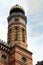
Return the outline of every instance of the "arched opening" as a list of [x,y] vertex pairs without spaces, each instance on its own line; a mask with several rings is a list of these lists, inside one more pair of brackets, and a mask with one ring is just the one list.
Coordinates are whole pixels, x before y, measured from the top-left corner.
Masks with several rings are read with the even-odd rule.
[[19,40],[18,39],[18,27],[15,27],[15,41]]
[[25,29],[22,29],[22,41],[25,42]]

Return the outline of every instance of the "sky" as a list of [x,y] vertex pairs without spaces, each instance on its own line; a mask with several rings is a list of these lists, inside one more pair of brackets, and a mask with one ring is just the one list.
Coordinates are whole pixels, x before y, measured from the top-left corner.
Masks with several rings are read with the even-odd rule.
[[23,6],[25,13],[25,14],[27,17],[27,26],[26,24],[27,28],[27,40],[28,48],[27,49],[33,53],[33,57],[32,55],[33,59],[33,65],[34,65],[38,62],[36,61],[42,61],[43,59],[43,0],[0,0],[0,39],[6,42],[7,42],[7,38],[8,26],[7,18],[9,15],[10,8],[16,4],[18,4],[22,6]]

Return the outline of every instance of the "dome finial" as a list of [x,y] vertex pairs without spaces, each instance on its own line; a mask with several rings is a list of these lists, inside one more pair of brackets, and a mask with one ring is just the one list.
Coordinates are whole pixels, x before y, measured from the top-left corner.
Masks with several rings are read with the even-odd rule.
[[16,6],[19,6],[17,3]]

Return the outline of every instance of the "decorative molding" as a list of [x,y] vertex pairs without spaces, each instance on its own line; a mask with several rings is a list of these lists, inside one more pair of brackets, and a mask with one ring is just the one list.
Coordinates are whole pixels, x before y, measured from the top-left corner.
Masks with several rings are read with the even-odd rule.
[[16,59],[13,60],[13,61],[8,64],[10,64],[14,63],[15,65],[17,63],[21,65],[27,65],[25,64],[21,61]]
[[8,23],[9,21],[12,17],[21,17],[26,20],[26,24],[27,22],[27,17],[21,13],[20,12],[18,13],[13,13],[12,15],[8,16],[7,21],[8,19]]

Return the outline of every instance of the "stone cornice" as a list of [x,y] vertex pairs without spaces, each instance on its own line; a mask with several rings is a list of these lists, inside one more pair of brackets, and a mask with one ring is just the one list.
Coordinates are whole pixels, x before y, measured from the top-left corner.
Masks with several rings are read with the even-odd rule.
[[9,21],[12,17],[21,17],[25,19],[27,24],[27,17],[21,13],[13,13],[12,15],[8,16],[7,21],[8,19],[8,23]]
[[10,48],[10,50],[17,47],[18,48],[23,50],[27,52],[28,54],[29,52],[32,56],[33,53],[29,51],[28,50],[21,47],[15,44],[14,46]]

